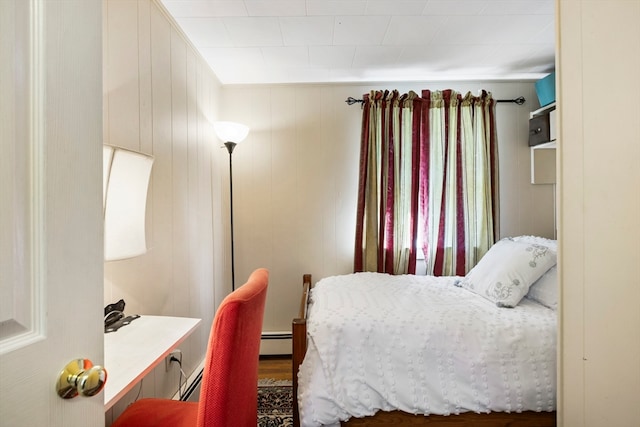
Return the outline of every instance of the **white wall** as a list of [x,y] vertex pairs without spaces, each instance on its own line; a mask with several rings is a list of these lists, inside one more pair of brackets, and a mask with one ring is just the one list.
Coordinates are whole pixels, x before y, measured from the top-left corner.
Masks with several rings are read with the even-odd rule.
[[640,90],[640,2],[620,0],[558,1],[559,36],[558,41],[559,97],[561,131],[559,149],[560,154],[559,215],[560,273],[562,287],[560,317],[560,385],[559,418],[561,426],[636,426],[640,421],[640,275],[640,110],[638,102]]
[[[216,308],[226,293],[223,246],[226,239],[226,229],[221,222],[220,185],[216,157],[221,155],[210,123],[217,114],[220,85],[214,75],[168,18],[153,0],[106,0],[104,12],[104,143],[141,151],[154,156],[154,160],[147,209],[147,239],[149,250],[145,255],[132,259],[105,263],[104,305],[124,298],[126,303],[125,313],[194,317],[203,319],[201,325],[182,345],[184,369],[188,375],[204,357],[211,323]],[[167,374],[163,363],[142,382],[140,396],[172,397],[178,387],[178,370],[176,366]],[[107,425],[137,396],[137,387],[107,414]]]
[[[297,314],[303,273],[311,273],[317,279],[328,275],[352,272],[361,118],[360,105],[349,106],[344,102],[349,95],[358,98],[373,89],[398,89],[402,92],[452,88],[462,92],[486,89],[497,99],[510,99],[523,95],[527,100],[524,106],[500,103],[497,107],[497,120],[500,163],[501,236],[532,234],[553,238],[554,234],[554,185],[530,185],[530,155],[527,141],[529,112],[539,107],[533,82],[500,83],[486,82],[426,82],[422,83],[389,84],[238,86],[225,86],[222,91],[221,119],[243,122],[251,127],[250,135],[233,153],[234,220],[236,276],[246,276],[256,267],[263,266],[271,269],[271,286],[268,294],[264,331],[289,331],[291,319]],[[290,341],[263,343],[263,353],[290,353]],[[228,166],[223,162],[217,167],[222,181],[228,180]]]

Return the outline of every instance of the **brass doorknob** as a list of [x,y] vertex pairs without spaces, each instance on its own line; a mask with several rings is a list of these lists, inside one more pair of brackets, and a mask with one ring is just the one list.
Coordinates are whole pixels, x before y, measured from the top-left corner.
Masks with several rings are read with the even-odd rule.
[[79,395],[87,397],[93,396],[97,394],[103,389],[107,379],[107,372],[105,368],[99,365],[95,365],[88,359],[75,359],[67,364],[60,374],[56,386],[56,390],[59,396],[65,399],[73,398]]

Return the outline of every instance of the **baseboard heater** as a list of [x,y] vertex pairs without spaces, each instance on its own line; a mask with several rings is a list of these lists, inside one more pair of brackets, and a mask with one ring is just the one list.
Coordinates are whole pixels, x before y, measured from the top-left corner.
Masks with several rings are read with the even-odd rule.
[[186,380],[184,391],[181,393],[182,388],[179,389],[177,393],[173,396],[173,400],[190,401],[195,402],[199,400],[200,390],[203,372],[204,364],[205,360],[203,359],[196,369],[194,371]]
[[[174,400],[189,401],[198,401],[199,397],[204,365],[204,358],[199,365],[190,376],[186,380],[184,391],[185,392],[181,393],[182,387],[173,397]],[[275,332],[263,332],[261,335],[261,339],[266,340],[275,340],[292,339],[292,333],[285,331],[277,331]]]
[[292,339],[292,333],[290,332],[285,331],[282,331],[278,332],[262,332],[261,339],[264,340],[277,340],[288,339]]

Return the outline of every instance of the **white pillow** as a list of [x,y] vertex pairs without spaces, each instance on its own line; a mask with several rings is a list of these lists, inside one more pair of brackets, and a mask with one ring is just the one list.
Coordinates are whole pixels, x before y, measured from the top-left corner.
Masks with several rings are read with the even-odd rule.
[[515,307],[527,293],[531,285],[552,267],[556,264],[556,252],[546,245],[524,241],[518,241],[511,238],[504,238],[492,246],[479,262],[457,285],[480,295],[494,302],[500,307]]
[[552,267],[545,273],[534,283],[531,286],[527,295],[527,298],[531,299],[556,311],[558,304],[558,288],[557,265]]
[[525,235],[513,237],[513,240],[539,244],[547,246],[554,251],[557,252],[557,240],[554,240],[542,237],[537,236]]

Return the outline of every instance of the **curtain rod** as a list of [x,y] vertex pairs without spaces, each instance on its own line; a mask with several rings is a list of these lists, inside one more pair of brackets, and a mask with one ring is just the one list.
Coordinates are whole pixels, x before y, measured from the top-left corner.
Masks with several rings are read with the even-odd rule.
[[518,105],[522,105],[525,103],[525,99],[523,96],[519,96],[519,97],[512,99],[505,99],[499,100],[501,99],[496,100],[497,103],[514,103]]
[[[523,105],[525,102],[525,98],[522,96],[512,99],[499,99],[495,101],[498,103],[514,103],[518,105]],[[352,105],[356,103],[359,103],[364,104],[364,100],[362,99],[356,99],[352,97],[348,97],[345,101],[348,105]]]

